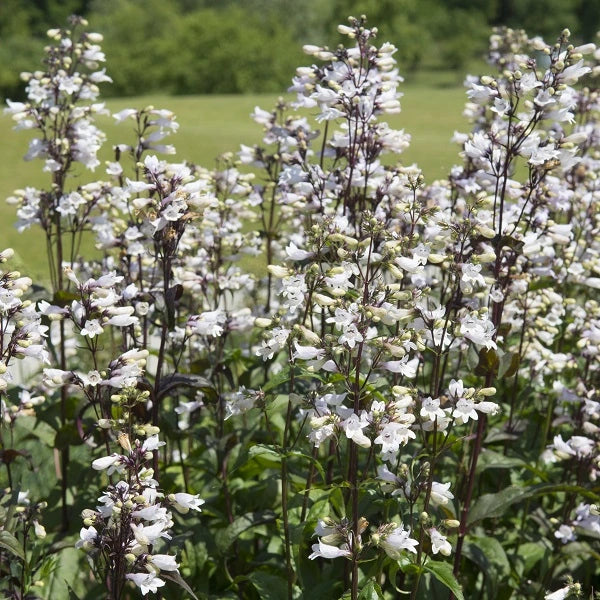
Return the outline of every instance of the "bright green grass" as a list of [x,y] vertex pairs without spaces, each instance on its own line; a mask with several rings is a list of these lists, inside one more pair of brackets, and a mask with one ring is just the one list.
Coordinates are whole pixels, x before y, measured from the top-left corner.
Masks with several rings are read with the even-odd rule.
[[[214,96],[180,97],[157,96],[110,100],[106,103],[112,112],[129,107],[140,108],[151,104],[158,108],[168,108],[176,114],[180,123],[180,130],[168,140],[176,145],[178,161],[186,159],[207,167],[213,167],[215,157],[224,152],[238,150],[241,143],[252,144],[259,142],[262,130],[250,119],[249,114],[256,105],[269,110],[274,104],[277,96],[272,95],[250,96]],[[461,87],[436,88],[422,85],[403,85],[402,112],[389,120],[391,126],[404,129],[412,135],[412,144],[402,157],[403,164],[417,163],[422,169],[427,181],[443,177],[457,160],[457,147],[449,142],[454,130],[466,131],[467,125],[461,116],[465,95]],[[9,117],[1,116],[0,121],[0,248],[13,247],[18,255],[17,267],[36,280],[47,281],[47,274],[45,243],[41,230],[34,228],[20,234],[14,228],[14,207],[5,204],[4,200],[16,189],[28,186],[43,187],[48,185],[48,174],[42,172],[41,160],[27,163],[22,160],[29,139],[26,132],[14,132]],[[108,117],[97,120],[109,137],[100,159],[107,160],[112,159],[112,144],[133,142],[132,130],[126,124],[114,125]],[[96,174],[97,178],[104,178],[101,167]]]

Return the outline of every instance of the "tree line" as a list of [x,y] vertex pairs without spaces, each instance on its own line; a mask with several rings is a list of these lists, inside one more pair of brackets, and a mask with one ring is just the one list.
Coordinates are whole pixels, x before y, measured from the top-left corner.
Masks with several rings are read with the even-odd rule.
[[370,22],[380,24],[381,36],[395,43],[401,73],[409,75],[418,69],[463,71],[471,60],[484,52],[491,27],[503,24],[543,36],[550,41],[565,27],[570,27],[575,39],[593,39],[600,26],[600,3],[577,0],[188,0],[3,0],[0,4],[0,96],[16,98],[24,94],[19,72],[39,69],[38,56],[46,43],[45,30],[65,23],[68,14],[83,14],[105,38],[104,46],[114,82],[104,94],[124,96],[156,92],[182,94],[276,92],[286,88],[296,66],[302,62],[300,46],[305,43],[321,43],[325,38],[333,48],[340,42],[331,32],[349,15],[367,14]]

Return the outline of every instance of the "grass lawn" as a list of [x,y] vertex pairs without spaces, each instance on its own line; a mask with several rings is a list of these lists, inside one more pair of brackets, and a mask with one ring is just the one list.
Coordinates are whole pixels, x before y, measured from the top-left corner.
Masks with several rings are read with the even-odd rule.
[[[208,167],[213,166],[215,157],[224,152],[238,150],[241,143],[252,145],[260,141],[261,129],[250,119],[249,114],[256,105],[268,110],[275,104],[276,95],[249,96],[195,96],[183,97],[153,96],[110,100],[106,103],[112,112],[129,107],[140,108],[151,104],[158,108],[168,108],[176,114],[181,125],[178,133],[169,140],[177,149],[177,160],[189,160]],[[390,126],[404,129],[412,135],[412,144],[402,157],[404,164],[418,163],[428,181],[443,177],[457,160],[457,147],[449,142],[454,130],[467,131],[467,124],[461,115],[465,97],[463,87],[438,88],[420,84],[403,85],[402,112],[389,119]],[[0,248],[14,247],[19,259],[16,263],[23,273],[39,281],[47,281],[44,237],[40,229],[32,229],[20,234],[14,228],[14,208],[3,201],[16,189],[28,186],[47,187],[49,179],[48,174],[42,172],[42,161],[26,163],[22,159],[27,147],[28,137],[26,132],[14,132],[9,117],[0,115]],[[102,160],[112,159],[111,147],[116,143],[132,141],[132,134],[125,125],[116,126],[107,118],[98,119],[99,126],[107,132],[108,140],[101,155]],[[103,170],[99,169],[95,177],[103,179]]]

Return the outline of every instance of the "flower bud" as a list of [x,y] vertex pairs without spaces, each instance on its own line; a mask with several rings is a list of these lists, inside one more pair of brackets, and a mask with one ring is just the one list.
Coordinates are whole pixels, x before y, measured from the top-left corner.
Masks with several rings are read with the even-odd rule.
[[270,265],[266,268],[272,275],[278,278],[282,278],[290,276],[291,274],[290,270],[285,267],[277,265]]
[[257,327],[261,328],[265,328],[269,327],[272,323],[272,319],[257,317],[254,321],[254,325]]
[[428,261],[433,264],[437,264],[441,263],[445,260],[446,256],[440,254],[430,253],[428,257]]
[[446,529],[455,529],[459,527],[460,526],[460,522],[458,520],[454,519],[447,519],[442,521],[442,523]]
[[485,397],[490,397],[495,395],[496,393],[496,388],[494,387],[487,387],[479,390],[478,394]]
[[46,537],[46,531],[43,525],[42,525],[36,520],[33,521],[34,528],[34,532],[36,536],[38,539],[42,539]]
[[318,305],[321,306],[331,306],[335,304],[336,304],[336,300],[329,297],[323,294],[318,293],[314,293],[313,298]]

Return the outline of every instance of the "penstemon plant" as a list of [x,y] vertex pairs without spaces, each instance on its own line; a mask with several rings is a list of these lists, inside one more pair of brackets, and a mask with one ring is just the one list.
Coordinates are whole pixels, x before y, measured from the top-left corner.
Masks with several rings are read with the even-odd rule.
[[[50,431],[61,478],[62,534],[87,556],[96,584],[73,577],[67,593],[90,593],[117,600],[138,592],[176,599],[183,591],[196,598],[430,598],[569,598],[593,593],[600,528],[597,484],[600,405],[597,396],[600,335],[598,208],[598,92],[592,83],[600,71],[600,52],[591,44],[573,47],[566,29],[552,46],[519,30],[497,29],[490,38],[490,75],[466,77],[468,133],[455,133],[460,160],[445,179],[429,183],[419,169],[399,161],[411,138],[384,120],[401,112],[400,78],[390,42],[376,46],[377,32],[361,16],[338,28],[349,44],[335,48],[304,46],[314,64],[299,68],[290,88],[295,100],[280,99],[272,111],[256,107],[251,116],[264,132],[260,143],[220,157],[214,169],[162,158],[176,153],[164,139],[179,129],[175,114],[152,106],[126,109],[112,115],[134,138],[114,145],[104,181],[76,181],[78,163],[93,171],[104,136],[92,117],[108,110],[97,101],[97,84],[106,81],[99,35],[87,33],[83,19],[72,17],[69,30],[51,30],[45,71],[26,75],[28,102],[10,103],[7,110],[19,127],[37,132],[26,158],[41,158],[52,179],[49,189],[15,192],[19,228],[41,225],[48,245],[51,290],[32,301],[20,299],[32,282],[10,271],[2,277],[2,449],[8,488],[21,489],[12,464],[30,455],[13,449],[20,438],[25,445],[35,405],[49,406],[38,417]],[[22,512],[16,534],[1,520],[0,550],[22,560],[10,581],[10,597],[54,597],[36,580],[55,559],[35,563],[26,546],[32,530],[43,539],[37,513],[40,503]],[[13,359],[27,355],[49,364],[31,387],[12,392],[6,373]],[[78,537],[68,517],[72,506],[83,513]],[[50,534],[49,554],[61,555],[58,528]],[[79,256],[92,234],[99,254]],[[10,491],[1,504],[23,505],[22,498]]]

